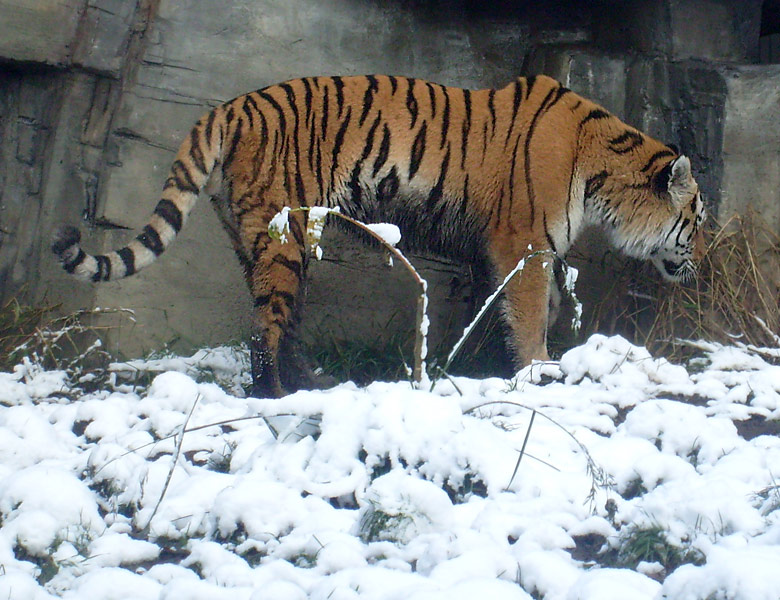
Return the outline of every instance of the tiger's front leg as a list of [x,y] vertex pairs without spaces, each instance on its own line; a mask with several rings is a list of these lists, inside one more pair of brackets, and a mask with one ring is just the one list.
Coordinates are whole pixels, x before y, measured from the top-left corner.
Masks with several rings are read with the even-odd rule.
[[[526,263],[522,271],[514,276],[504,290],[503,314],[512,334],[507,344],[513,349],[515,366],[520,369],[535,360],[549,361],[547,349],[547,332],[550,294],[550,275],[552,258],[543,254],[526,259]],[[494,261],[501,281],[516,266],[517,262],[503,258]]]

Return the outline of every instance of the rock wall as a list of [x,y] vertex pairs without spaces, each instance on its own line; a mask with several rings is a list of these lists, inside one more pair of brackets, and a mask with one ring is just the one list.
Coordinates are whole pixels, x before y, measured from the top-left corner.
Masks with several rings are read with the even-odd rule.
[[[644,0],[640,3],[553,1],[534,8],[518,2],[386,0],[237,0],[228,4],[196,0],[110,0],[0,1],[0,297],[21,293],[61,304],[63,312],[85,307],[125,307],[135,310],[135,323],[110,330],[113,348],[132,355],[167,344],[178,348],[242,338],[248,329],[249,298],[225,236],[211,210],[201,205],[163,260],[134,278],[98,286],[77,284],[61,273],[48,254],[49,235],[56,223],[86,221],[85,244],[94,251],[120,245],[131,236],[125,229],[141,226],[152,209],[178,143],[204,110],[241,93],[296,76],[382,72],[408,75],[471,88],[502,85],[518,75],[542,72],[556,76],[576,91],[597,100],[629,122],[680,147],[693,158],[698,177],[714,211],[741,210],[743,197],[766,210],[780,224],[778,193],[780,130],[776,97],[780,76],[776,66],[753,66],[757,56],[761,3],[757,0]],[[409,327],[414,315],[413,293],[403,272],[382,268],[382,256],[333,231],[322,262],[313,267],[303,327],[314,336],[373,338]],[[432,285],[434,336],[463,326],[474,294],[470,274],[458,265],[431,259],[421,264]]]

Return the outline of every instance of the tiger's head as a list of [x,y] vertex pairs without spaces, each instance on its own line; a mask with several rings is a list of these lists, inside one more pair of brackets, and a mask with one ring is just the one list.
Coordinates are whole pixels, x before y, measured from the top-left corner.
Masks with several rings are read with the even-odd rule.
[[649,258],[665,279],[673,282],[688,281],[695,275],[697,263],[703,254],[705,245],[701,227],[706,214],[698,186],[692,175],[690,160],[683,155],[672,160],[660,171],[655,175],[654,182],[655,193],[661,196],[661,201],[672,208],[670,215],[661,229],[655,243],[649,253]]
[[592,196],[592,205],[611,242],[631,257],[651,261],[666,280],[676,282],[689,280],[696,274],[696,264],[704,253],[704,241],[701,233],[705,212],[698,186],[692,175],[690,160],[684,155],[677,156],[673,149],[664,146],[653,156],[668,155],[667,162],[651,173],[644,172],[640,167],[632,168],[607,176],[596,184],[600,188]]

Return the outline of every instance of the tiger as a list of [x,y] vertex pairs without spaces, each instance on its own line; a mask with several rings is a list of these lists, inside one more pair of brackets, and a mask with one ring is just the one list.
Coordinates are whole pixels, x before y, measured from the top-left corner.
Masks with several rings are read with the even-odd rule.
[[[309,207],[327,207],[365,222],[388,222],[399,226],[406,247],[463,261],[483,260],[495,281],[501,281],[526,255],[543,252],[504,288],[502,313],[516,367],[549,359],[546,340],[551,282],[550,256],[563,258],[586,225],[600,226],[610,243],[629,256],[651,261],[667,281],[685,281],[693,276],[700,251],[704,205],[688,159],[674,147],[658,141],[628,125],[602,107],[544,75],[520,77],[502,88],[469,90],[408,77],[371,75],[298,78],[259,89],[224,103],[204,115],[181,143],[149,221],[130,243],[108,254],[90,255],[81,248],[78,228],[62,227],[51,247],[67,273],[98,283],[130,276],[154,262],[179,234],[202,189],[209,195],[240,263],[253,301],[250,349],[253,396],[276,397],[303,385],[289,374],[296,371],[285,350],[302,302],[302,286],[309,259],[305,238]],[[290,232],[285,242],[269,233],[269,222],[287,206]]]

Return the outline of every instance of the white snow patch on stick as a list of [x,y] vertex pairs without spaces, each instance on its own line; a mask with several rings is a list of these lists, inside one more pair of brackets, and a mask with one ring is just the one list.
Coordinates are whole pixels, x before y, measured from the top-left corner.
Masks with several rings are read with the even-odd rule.
[[400,230],[396,225],[388,223],[370,223],[365,225],[374,233],[384,240],[385,242],[394,247],[400,242],[402,236],[401,235]]
[[271,237],[278,240],[284,244],[287,240],[286,235],[290,232],[288,216],[289,217],[290,207],[283,207],[281,211],[274,216],[269,223],[268,228],[268,232]]

